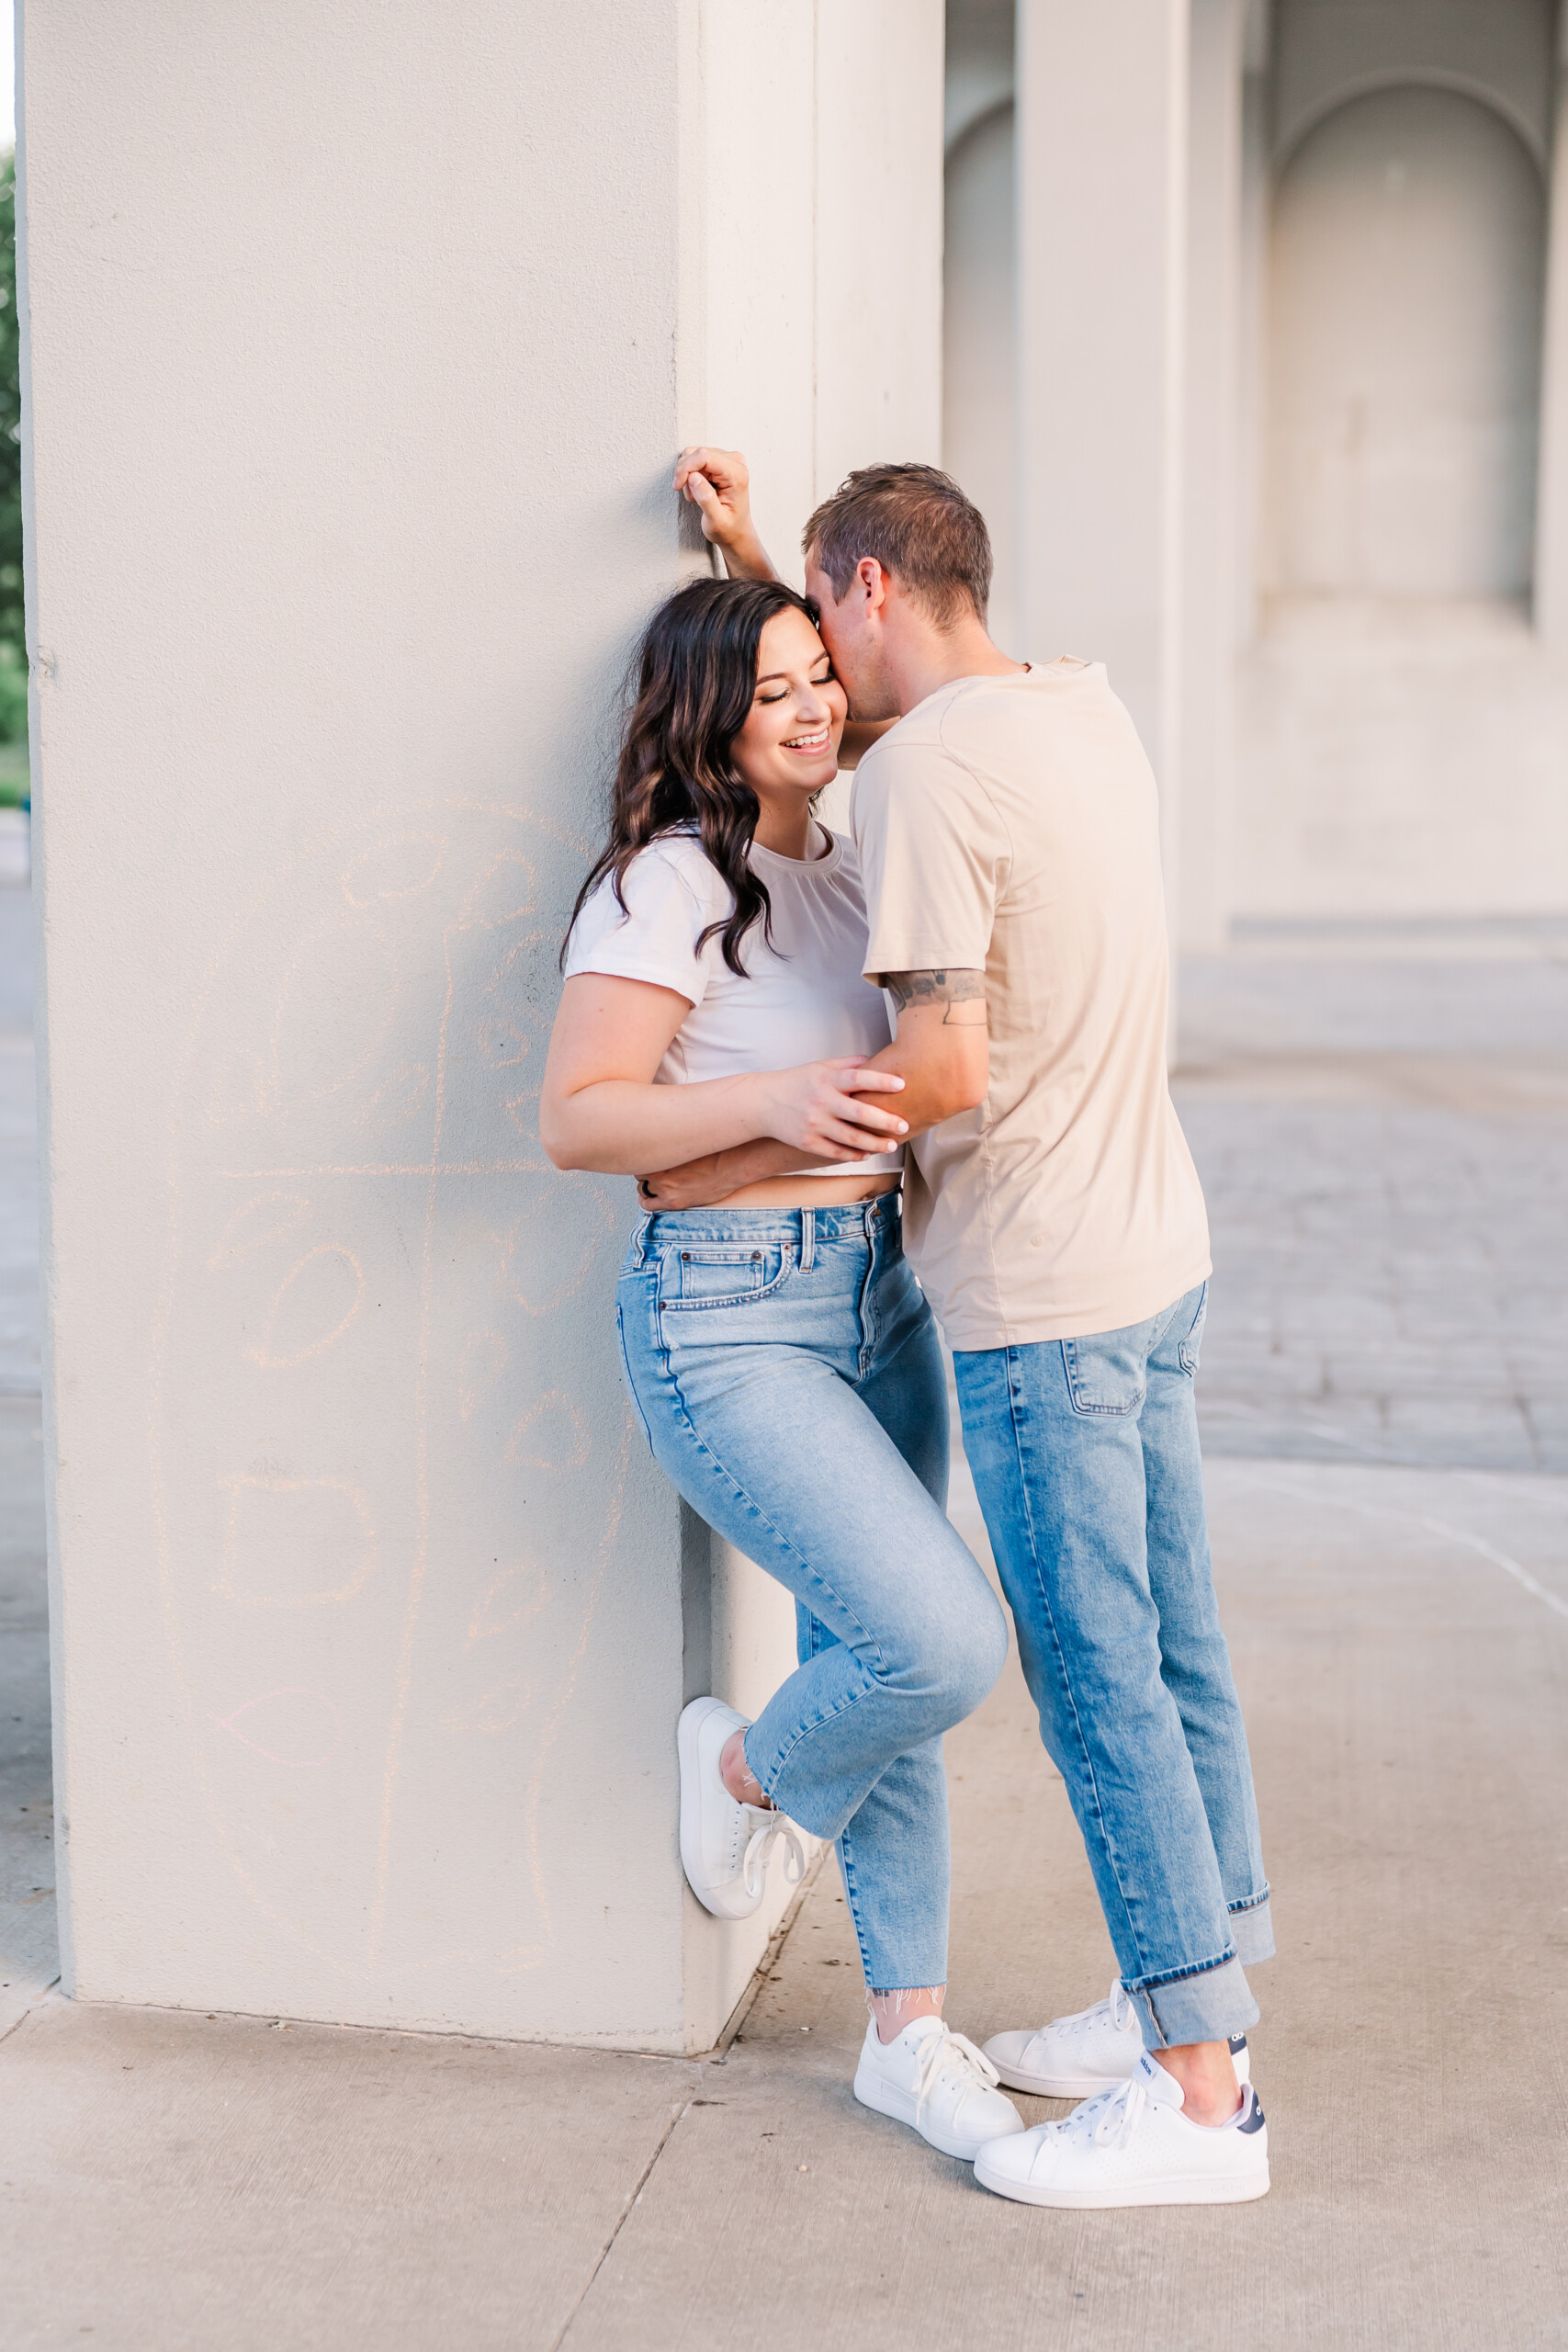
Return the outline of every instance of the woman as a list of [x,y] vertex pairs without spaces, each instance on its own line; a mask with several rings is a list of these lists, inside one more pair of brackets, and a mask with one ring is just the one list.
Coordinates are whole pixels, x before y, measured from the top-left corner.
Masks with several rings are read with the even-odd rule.
[[682,1862],[695,1895],[717,1917],[742,1917],[761,1902],[763,1862],[776,1839],[803,1865],[792,1824],[835,1841],[874,2010],[855,2078],[856,2096],[957,2157],[1023,2125],[987,2060],[944,2025],[949,1836],[940,1736],[984,1698],[1006,1657],[1006,1626],[991,1589],[945,1517],[948,1416],[935,1326],[900,1250],[898,1079],[864,1066],[890,1035],[881,993],[864,982],[865,909],[851,847],[814,820],[813,800],[834,777],[847,707],[805,600],[780,582],[702,580],[672,595],[648,628],[615,783],[609,840],[581,892],[563,959],[566,979],[544,1084],[540,1133],[557,1166],[637,1175],[773,1136],[802,1152],[799,1170],[743,1186],[716,1208],[643,1214],[619,1278],[617,1320],[626,1384],[656,1458],[696,1510],[795,1595],[800,1665],[751,1724],[714,1696],[693,1701],[679,1722]]

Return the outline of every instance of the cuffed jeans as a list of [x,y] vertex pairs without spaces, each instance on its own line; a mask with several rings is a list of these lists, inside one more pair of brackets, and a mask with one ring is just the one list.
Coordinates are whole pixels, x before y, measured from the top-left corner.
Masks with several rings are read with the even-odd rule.
[[627,1384],[657,1460],[696,1511],[795,1596],[800,1664],[750,1727],[744,1745],[750,1769],[778,1808],[816,1836],[834,1840],[869,1985],[883,1992],[946,1983],[949,1880],[947,1794],[940,1736],[984,1699],[1006,1659],[1006,1621],[986,1578],[945,1516],[949,1431],[941,1351],[931,1313],[903,1256],[897,1195],[857,1205],[813,1210],[714,1209],[648,1216],[635,1232],[618,1285],[617,1317]]
[[1269,1959],[1274,1949],[1247,1738],[1213,1586],[1193,1388],[1207,1295],[1205,1283],[1143,1324],[1093,1337],[955,1354],[965,1445],[1048,1752],[1062,1774],[1082,1833],[1120,1968],[1150,2048],[1228,2039],[1258,2020],[1243,1966]]

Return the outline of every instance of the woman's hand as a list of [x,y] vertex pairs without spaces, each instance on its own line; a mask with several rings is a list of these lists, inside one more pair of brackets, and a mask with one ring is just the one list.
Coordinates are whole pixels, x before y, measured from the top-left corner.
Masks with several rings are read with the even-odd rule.
[[748,468],[741,453],[699,446],[683,449],[676,466],[673,486],[677,493],[699,507],[705,537],[721,549],[730,577],[773,580],[777,576],[754,528],[750,504]]
[[874,1106],[864,1099],[869,1092],[902,1092],[905,1081],[891,1071],[867,1069],[868,1057],[860,1056],[816,1062],[761,1075],[753,1080],[762,1098],[762,1133],[818,1159],[860,1158],[886,1151],[908,1135],[908,1123],[894,1111]]

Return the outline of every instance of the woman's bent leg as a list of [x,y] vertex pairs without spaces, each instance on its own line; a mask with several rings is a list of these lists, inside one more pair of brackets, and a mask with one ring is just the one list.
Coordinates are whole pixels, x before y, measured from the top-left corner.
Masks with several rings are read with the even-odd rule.
[[[934,1743],[986,1695],[1006,1655],[1005,1623],[987,1583],[937,1504],[857,1389],[878,1359],[866,1234],[842,1232],[850,1218],[819,1213],[814,1259],[769,1299],[672,1308],[660,1290],[671,1271],[658,1259],[629,1270],[621,1285],[622,1338],[634,1392],[660,1464],[704,1518],[786,1586],[824,1635],[757,1719],[745,1741],[749,1766],[777,1806],[815,1834],[838,1840],[852,1826],[846,1867],[858,1894],[857,1922],[871,1984],[881,1990],[941,1982],[944,1972],[946,1895],[945,1791]],[[859,1818],[891,1766],[932,1749],[897,1776],[882,1806]],[[735,1227],[713,1242],[734,1244]]]

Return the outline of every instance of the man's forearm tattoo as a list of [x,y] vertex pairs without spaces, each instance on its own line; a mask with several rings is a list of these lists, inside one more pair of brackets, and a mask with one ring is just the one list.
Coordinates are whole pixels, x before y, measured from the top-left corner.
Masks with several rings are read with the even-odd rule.
[[913,1004],[942,1004],[944,1008],[942,1025],[984,1026],[987,1021],[984,974],[979,969],[959,968],[884,973],[882,978],[899,1013]]

